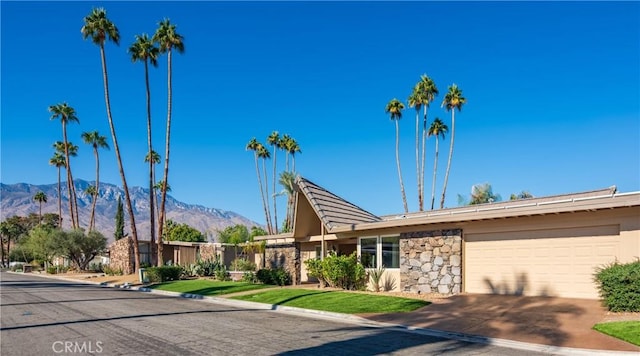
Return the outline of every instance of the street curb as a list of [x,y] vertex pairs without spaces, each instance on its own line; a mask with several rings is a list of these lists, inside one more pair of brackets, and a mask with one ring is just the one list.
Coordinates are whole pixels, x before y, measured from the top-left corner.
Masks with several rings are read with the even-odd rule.
[[[616,355],[620,356],[629,355],[639,355],[636,351],[625,351],[598,350],[562,347],[541,344],[529,343],[505,339],[487,337],[478,335],[459,333],[427,328],[416,327],[400,324],[387,323],[374,321],[353,315],[293,307],[245,301],[216,297],[212,297],[195,294],[174,292],[151,289],[147,287],[133,286],[126,284],[111,284],[50,275],[28,274],[45,278],[62,280],[99,286],[107,288],[116,288],[196,300],[239,308],[280,312],[312,318],[319,318],[377,328],[383,328],[458,341],[482,344],[521,350],[561,355],[593,356],[600,355]],[[7,271],[7,273],[18,274],[22,273]]]

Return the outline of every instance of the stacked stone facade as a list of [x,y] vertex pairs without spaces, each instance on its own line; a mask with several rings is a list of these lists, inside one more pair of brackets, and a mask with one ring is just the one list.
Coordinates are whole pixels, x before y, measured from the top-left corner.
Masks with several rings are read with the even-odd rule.
[[134,265],[135,265],[133,249],[133,242],[130,237],[126,237],[121,239],[114,242],[109,248],[109,265],[111,269],[116,270],[121,270],[125,274],[130,274],[134,273]]
[[462,276],[462,230],[437,230],[435,231],[425,231],[402,233],[400,237],[400,269],[401,289],[406,292],[423,293],[457,294],[461,292]]
[[300,252],[300,243],[292,243],[290,244],[267,245],[265,251],[265,264],[266,268],[283,268],[291,274],[292,284],[296,285],[301,283],[301,277],[300,273],[301,269]]
[[202,244],[199,248],[199,252],[200,260],[216,260],[216,258],[221,258],[220,254],[224,251],[224,247],[218,244],[206,243],[208,244]]

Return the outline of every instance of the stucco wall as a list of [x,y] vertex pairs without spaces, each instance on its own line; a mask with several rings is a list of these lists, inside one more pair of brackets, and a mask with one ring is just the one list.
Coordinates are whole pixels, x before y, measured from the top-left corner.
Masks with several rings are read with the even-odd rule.
[[427,293],[456,294],[461,292],[462,276],[462,230],[455,230],[439,230],[402,233],[400,237],[400,287],[402,291],[418,293]]
[[267,245],[265,251],[266,262],[265,260],[266,268],[276,268],[281,267],[288,271],[291,276],[292,284],[300,284],[301,280],[300,243],[290,243],[288,244],[281,244]]
[[117,270],[120,269],[125,274],[133,274],[135,261],[134,263],[133,243],[131,237],[127,237],[116,241],[109,247],[109,253],[110,261],[109,265],[111,269]]

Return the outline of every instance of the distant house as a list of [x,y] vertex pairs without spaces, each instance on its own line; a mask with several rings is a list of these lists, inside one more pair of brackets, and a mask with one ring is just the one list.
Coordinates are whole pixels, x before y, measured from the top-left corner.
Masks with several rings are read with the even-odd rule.
[[395,289],[409,292],[455,294],[462,292],[553,296],[594,299],[598,297],[593,278],[595,267],[615,261],[628,262],[640,257],[640,192],[617,193],[615,187],[594,191],[396,215],[377,216],[347,201],[306,179],[298,178],[297,185],[294,225],[292,233],[259,237],[267,242],[266,263],[272,266],[283,266],[291,272],[296,283],[309,281],[304,263],[305,259],[325,257],[328,251],[347,254],[356,251],[364,265],[371,268],[385,266],[387,277],[395,283]]

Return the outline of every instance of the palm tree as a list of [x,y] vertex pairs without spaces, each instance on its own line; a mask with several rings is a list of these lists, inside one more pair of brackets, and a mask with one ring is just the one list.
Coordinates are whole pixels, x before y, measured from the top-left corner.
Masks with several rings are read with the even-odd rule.
[[77,210],[77,203],[70,163],[69,148],[66,128],[68,123],[74,122],[79,123],[79,119],[76,115],[75,109],[66,103],[63,103],[55,105],[49,106],[48,110],[52,114],[50,119],[54,120],[59,118],[62,124],[63,140],[63,146],[65,158],[66,159],[65,164],[67,175],[67,183],[69,194],[69,206],[72,228],[78,228],[79,224]]
[[55,152],[53,157],[49,160],[49,164],[56,167],[58,172],[58,184],[57,188],[58,196],[58,215],[59,217],[58,222],[59,222],[58,226],[62,229],[62,213],[61,190],[61,171],[60,173],[62,167],[66,167],[65,163],[66,161],[63,155],[59,152]]
[[455,109],[461,112],[462,106],[466,103],[466,99],[463,95],[461,91],[456,84],[454,84],[448,87],[448,91],[443,101],[442,105],[447,111],[451,111],[452,116],[451,137],[450,147],[447,166],[444,183],[441,199],[440,206],[441,210],[444,206],[445,197],[452,157],[454,145],[455,125]]
[[289,147],[292,143],[292,139],[290,135],[286,134],[285,133],[282,137],[278,146],[280,148],[285,152],[285,171],[289,171]]
[[475,205],[489,203],[502,200],[499,194],[494,194],[492,190],[492,186],[488,183],[484,183],[482,184],[477,184],[472,186],[471,193],[471,199],[468,205]]
[[283,229],[287,232],[291,231],[294,217],[293,217],[295,185],[296,175],[294,172],[285,171],[281,173],[279,181],[280,185],[282,185],[284,189],[282,193],[287,195],[287,207],[285,220],[283,224]]
[[89,185],[84,191],[84,193],[90,197],[92,201],[92,207],[89,225],[89,231],[93,231],[92,230],[95,225],[94,223],[95,215],[95,207],[98,196],[98,190],[95,185]]
[[[153,164],[151,173],[153,182],[155,182],[156,178],[155,171],[155,166],[161,162],[161,156],[155,151],[153,150],[145,155],[144,162],[148,163],[150,162]],[[153,185],[152,189],[154,196],[154,200],[155,200],[154,204],[150,204],[150,208],[152,211],[155,207],[155,212],[158,217],[159,215],[159,204],[158,193],[162,188],[159,182]],[[156,227],[152,225],[152,229]]]
[[417,176],[416,176],[418,195],[419,210],[423,211],[424,202],[423,193],[423,182],[421,178],[419,148],[420,143],[419,134],[419,116],[420,110],[426,100],[423,92],[421,89],[420,81],[414,88],[408,99],[409,107],[415,108],[416,112],[415,150],[416,172]]
[[428,136],[435,136],[436,142],[435,151],[435,155],[433,173],[431,199],[431,210],[434,210],[435,192],[436,176],[438,160],[439,146],[439,136],[444,140],[445,136],[448,131],[448,126],[441,121],[437,116],[432,123],[428,131]]
[[157,238],[157,254],[158,266],[163,265],[162,256],[162,248],[163,224],[165,217],[166,191],[167,193],[166,185],[168,182],[168,177],[170,150],[170,138],[172,99],[172,53],[174,48],[179,53],[184,53],[184,46],[183,37],[176,32],[176,26],[170,23],[170,19],[165,19],[158,23],[159,26],[153,37],[153,41],[159,43],[159,49],[160,53],[167,53],[168,73],[168,103],[166,129],[165,164],[164,169],[164,177],[163,179],[164,185],[161,191],[161,206],[159,220],[160,220]]
[[84,26],[80,29],[84,39],[91,38],[92,42],[99,46],[101,58],[105,100],[107,116],[110,128],[114,149],[118,164],[130,220],[134,252],[134,268],[137,272],[140,266],[140,259],[137,232],[134,213],[124,171],[114,124],[111,112],[108,78],[104,46],[107,39],[118,45],[120,37],[118,28],[106,17],[106,11],[102,8],[94,8],[91,13],[84,18]]
[[273,184],[272,188],[273,194],[273,200],[274,214],[273,218],[274,228],[274,233],[278,233],[277,209],[276,202],[276,194],[275,196],[276,188],[276,180],[277,154],[276,150],[282,146],[282,141],[279,135],[278,131],[274,131],[267,137],[267,143],[273,147]]
[[[146,33],[141,35],[136,35],[136,41],[132,44],[128,50],[131,56],[132,62],[140,61],[144,62],[146,93],[147,119],[148,149],[148,156],[153,152],[152,141],[151,108],[151,102],[148,67],[149,63],[157,68],[157,59],[159,55],[159,50]],[[152,259],[155,259],[154,253],[155,231],[154,196],[155,196],[154,189],[155,178],[154,177],[154,164],[152,160],[148,160],[149,166],[149,189],[150,213],[150,231],[151,253]]]
[[420,81],[419,85],[424,97],[423,106],[423,122],[422,143],[421,174],[420,176],[421,192],[422,197],[424,198],[424,185],[425,165],[426,149],[427,127],[427,113],[430,103],[434,101],[439,92],[433,80],[425,74],[423,74]]
[[403,103],[398,100],[399,99],[394,98],[386,105],[385,112],[390,113],[390,119],[395,122],[396,134],[396,144],[395,148],[396,152],[396,159],[400,185],[401,192],[403,203],[405,213],[408,213],[408,209],[405,191],[402,177],[399,154],[399,121],[402,116],[402,111],[405,107]]
[[287,151],[291,156],[292,160],[292,170],[290,171],[294,172],[296,171],[295,166],[295,154],[298,153],[302,153],[302,152],[299,145],[295,139],[291,138],[285,143],[285,148]]
[[42,221],[42,204],[47,202],[47,196],[44,192],[40,191],[34,195],[33,199],[39,203],[39,222],[41,225]]
[[[268,199],[269,194],[268,187],[268,178],[266,166],[266,160],[270,158],[270,153],[268,149],[264,145],[260,144],[257,148],[257,156],[263,160],[263,164],[262,164],[264,176],[265,188],[265,195]],[[270,235],[278,232],[273,230],[271,218],[270,211],[271,210],[267,209],[267,229]]]
[[265,194],[263,188],[262,181],[259,169],[258,160],[258,150],[265,147],[262,144],[258,142],[254,136],[249,142],[246,146],[246,150],[253,151],[255,161],[255,165],[257,177],[259,185],[263,207],[265,215],[265,219],[267,226],[270,226],[269,222],[268,203],[265,199]]
[[97,197],[99,190],[99,171],[100,167],[99,162],[99,155],[98,148],[102,148],[109,149],[109,145],[107,144],[107,140],[105,136],[100,135],[98,131],[91,132],[86,132],[82,133],[81,137],[85,143],[91,145],[93,149],[94,155],[96,162],[96,173],[95,192],[95,196],[93,196],[89,226],[89,232],[93,229],[95,225],[95,210],[97,201]]

